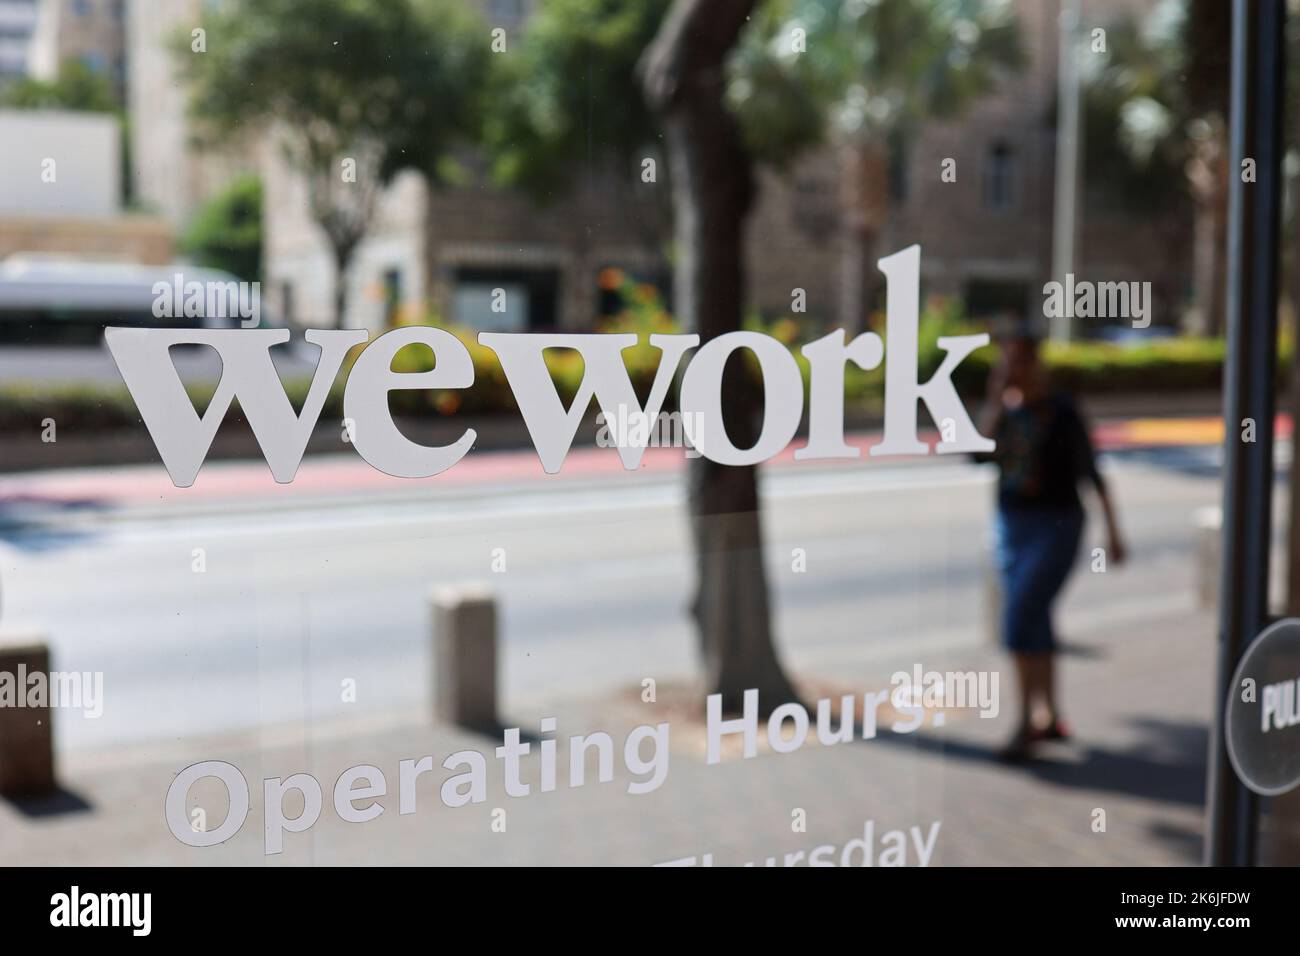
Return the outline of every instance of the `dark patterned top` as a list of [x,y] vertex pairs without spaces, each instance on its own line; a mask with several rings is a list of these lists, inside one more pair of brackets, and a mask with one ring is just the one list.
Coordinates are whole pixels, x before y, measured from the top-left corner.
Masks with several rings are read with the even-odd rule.
[[1080,480],[1086,479],[1095,485],[1099,482],[1093,446],[1086,427],[1073,401],[1066,394],[1056,393],[1003,412],[995,435],[996,451],[986,457],[999,465],[998,501],[1002,509],[1026,507],[1077,510],[1082,508],[1077,487]]

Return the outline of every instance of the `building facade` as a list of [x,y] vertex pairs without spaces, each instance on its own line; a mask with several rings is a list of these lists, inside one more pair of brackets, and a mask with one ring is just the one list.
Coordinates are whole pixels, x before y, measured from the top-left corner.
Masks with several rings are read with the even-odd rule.
[[[1025,56],[1023,71],[952,120],[928,122],[908,148],[893,186],[894,209],[884,231],[884,247],[891,251],[917,242],[923,247],[922,277],[924,293],[960,296],[972,316],[985,317],[1011,312],[1042,318],[1044,283],[1065,278],[1052,274],[1058,59],[1058,4],[1031,0],[1016,4]],[[1155,300],[1155,323],[1176,325],[1191,279],[1190,221],[1167,217],[1148,222],[1082,188],[1079,192],[1074,273],[1092,281],[1152,281]],[[1156,6],[1155,0],[1089,0],[1083,6],[1082,36],[1087,40],[1097,28],[1105,29],[1125,15],[1141,18]],[[956,182],[945,182],[940,174],[946,160],[953,160]]]
[[37,0],[0,0],[0,83],[28,75],[31,43],[37,20]]
[[[790,312],[794,290],[802,290],[809,321],[858,329],[884,302],[874,259],[916,242],[922,246],[923,295],[959,296],[974,318],[1041,311],[1044,285],[1051,276],[1059,3],[1019,0],[1017,7],[1026,59],[1024,67],[952,120],[927,122],[891,156],[888,170],[864,167],[838,146],[812,153],[781,174],[760,169],[758,197],[749,222],[746,253],[750,310],[770,318]],[[345,325],[381,329],[404,317],[431,315],[477,327],[591,329],[610,305],[597,283],[601,270],[612,265],[669,290],[667,182],[643,183],[639,170],[585,169],[578,188],[548,205],[491,186],[471,157],[469,182],[432,190],[414,173],[400,175],[379,197],[372,227],[348,266]],[[268,140],[225,151],[200,150],[190,142],[178,66],[163,42],[179,28],[202,23],[200,0],[132,0],[128,31],[136,193],[180,229],[200,202],[240,169],[257,168],[265,183],[263,284],[269,308],[305,327],[332,323],[335,267],[332,254],[309,210],[306,185]],[[1172,323],[1190,279],[1189,229],[1177,221],[1144,222],[1122,210],[1082,201],[1074,270],[1096,281],[1153,281],[1157,323]],[[859,176],[888,176],[888,189],[875,188],[879,226],[865,246],[860,242]],[[1145,13],[1156,0],[1092,0],[1084,5],[1085,28],[1110,24],[1123,12]],[[520,30],[532,7],[522,0],[491,0],[482,6],[490,24]],[[950,160],[956,177],[951,183],[940,174]]]
[[108,78],[120,103],[124,102],[127,83],[127,57],[125,41],[127,9],[126,0],[39,0],[37,17],[29,51],[29,73],[40,79],[51,80],[57,77],[63,64],[69,61],[77,61]]

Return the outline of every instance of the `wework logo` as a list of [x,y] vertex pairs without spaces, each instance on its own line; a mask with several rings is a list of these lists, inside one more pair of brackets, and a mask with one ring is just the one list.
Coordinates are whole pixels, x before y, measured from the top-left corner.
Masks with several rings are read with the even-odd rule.
[[[558,473],[593,396],[606,420],[617,420],[623,409],[639,408],[639,421],[656,421],[687,350],[698,348],[682,374],[679,403],[689,445],[711,461],[727,465],[755,465],[781,452],[796,435],[804,402],[803,380],[796,358],[778,340],[760,333],[737,330],[701,344],[695,334],[652,334],[648,342],[663,353],[645,405],[639,403],[621,354],[638,342],[635,334],[528,334],[481,332],[477,341],[496,352],[546,473]],[[236,397],[278,483],[292,482],[332,384],[348,351],[369,339],[366,330],[308,330],[304,339],[320,348],[319,362],[301,413],[296,415],[273,365],[269,348],[289,340],[289,330],[234,329],[216,330],[108,328],[106,342],[176,487],[188,487],[194,482],[221,421]],[[925,454],[930,450],[917,436],[917,403],[923,400],[941,432],[938,454],[992,451],[994,443],[978,434],[950,379],[963,358],[990,341],[986,334],[938,338],[946,357],[928,383],[917,382],[920,249],[916,244],[878,262],[888,284],[886,341],[869,331],[847,342],[839,329],[800,348],[810,367],[808,440],[794,455],[799,460],[858,457],[860,450],[845,443],[843,431],[844,370],[848,361],[867,371],[879,367],[886,354],[884,437],[868,451],[873,456]],[[382,335],[362,351],[351,370],[343,395],[352,446],[371,466],[394,477],[427,478],[444,472],[465,457],[477,438],[471,428],[450,446],[420,446],[402,435],[389,411],[388,392],[399,389],[460,389],[472,386],[475,370],[467,348],[449,331],[430,327],[406,327]],[[761,370],[766,397],[761,428],[754,445],[742,449],[731,442],[722,417],[722,377],[729,358],[739,349],[751,350]],[[173,345],[204,344],[217,350],[224,366],[221,380],[202,417],[194,410],[168,353]],[[545,349],[570,348],[582,354],[585,375],[567,411],[545,366]],[[418,344],[433,350],[436,365],[431,371],[398,373],[391,368],[399,350]],[[616,447],[626,470],[638,469],[646,443],[622,440]]]
[[170,283],[162,281],[154,283],[152,313],[157,318],[174,318],[178,317],[215,319],[228,318],[240,318],[243,328],[256,328],[260,318],[260,282],[185,280],[183,274],[177,272]]

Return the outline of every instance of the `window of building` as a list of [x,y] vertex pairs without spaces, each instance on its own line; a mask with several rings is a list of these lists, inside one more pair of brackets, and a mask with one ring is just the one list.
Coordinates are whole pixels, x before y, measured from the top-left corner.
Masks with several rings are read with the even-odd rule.
[[984,321],[994,321],[1012,318],[1020,319],[1030,314],[1031,291],[1028,283],[1012,279],[986,279],[969,279],[965,284],[963,293],[967,314],[972,319]]
[[285,281],[281,285],[281,299],[282,315],[283,321],[287,324],[293,324],[296,320],[296,314],[293,282]]
[[402,274],[400,268],[385,269],[383,275],[384,303],[384,320],[386,328],[396,327],[403,299],[402,284]]
[[990,147],[986,160],[985,175],[985,204],[992,209],[1010,209],[1014,204],[1015,154],[1011,147],[1003,142],[997,142]]
[[494,267],[460,267],[456,272],[451,306],[453,319],[462,326],[481,331],[539,331],[555,328],[557,323],[559,272],[553,269]]
[[523,5],[522,0],[490,0],[488,6],[489,18],[496,22],[506,21],[515,22],[521,19],[523,15]]

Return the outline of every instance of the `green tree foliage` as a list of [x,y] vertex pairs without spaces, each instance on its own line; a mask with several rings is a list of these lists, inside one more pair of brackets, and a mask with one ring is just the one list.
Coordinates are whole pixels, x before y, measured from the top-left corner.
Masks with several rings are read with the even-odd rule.
[[35,110],[42,109],[116,113],[118,104],[111,84],[106,76],[77,60],[67,60],[61,66],[57,78],[51,81],[25,77],[0,88],[0,104],[9,108]]
[[1023,60],[1018,27],[1008,3],[989,0],[767,0],[733,54],[728,99],[740,122],[750,152],[759,159],[783,165],[805,148],[833,139],[881,142],[925,119],[953,116],[993,86],[1002,71],[1021,67]]
[[1007,2],[985,0],[767,0],[742,36],[731,60],[727,102],[739,120],[747,151],[757,159],[782,168],[808,147],[829,143],[844,145],[845,221],[849,237],[845,316],[851,335],[864,319],[873,291],[882,288],[875,271],[877,240],[889,216],[888,170],[892,156],[905,155],[907,142],[920,121],[954,116],[992,88],[1000,75],[1023,64],[1018,25]]
[[301,163],[332,163],[348,150],[370,141],[380,148],[378,171],[386,178],[402,168],[415,168],[436,177],[439,157],[472,127],[485,70],[488,31],[450,0],[389,0],[379,4],[360,0],[237,0],[206,15],[207,53],[191,54],[188,36],[180,38],[178,53],[192,82],[191,114],[213,135],[232,135],[248,125],[274,120],[291,133],[290,153]]
[[637,173],[639,160],[659,147],[659,123],[643,102],[635,74],[637,61],[655,34],[669,5],[668,0],[549,0],[541,5],[529,23],[517,54],[495,58],[491,94],[486,100],[483,134],[492,162],[494,176],[499,183],[524,189],[535,198],[546,202],[562,195],[581,174],[590,171],[593,162],[609,159],[631,179]]
[[1227,195],[1229,179],[1227,129],[1229,70],[1230,5],[1215,0],[1162,0],[1143,18],[1124,17],[1107,28],[1107,52],[1083,59],[1092,66],[1086,77],[1085,126],[1085,170],[1091,193],[1107,203],[1153,215],[1169,216],[1191,209],[1196,328],[1207,333],[1221,329],[1225,312]]
[[1086,55],[1085,160],[1089,181],[1103,185],[1114,199],[1128,207],[1149,211],[1166,210],[1188,198],[1190,163],[1220,152],[1227,128],[1230,6],[1213,0],[1164,0],[1141,21],[1129,15],[1107,26],[1107,51]]
[[[1000,70],[1018,68],[1023,61],[1018,29],[1008,3],[988,0],[771,0],[761,3],[731,57],[727,100],[741,123],[752,156],[782,167],[804,150],[839,135],[851,138],[882,137],[925,118],[952,116],[993,87]],[[646,107],[637,89],[636,66],[667,12],[668,0],[622,3],[617,0],[545,0],[531,21],[518,55],[494,64],[492,94],[485,102],[484,136],[498,180],[544,199],[553,198],[592,164],[593,153],[604,153],[632,174],[635,162],[662,141],[659,118]],[[807,53],[795,53],[790,42],[796,27],[805,31]]]
[[[379,189],[402,169],[418,170],[431,182],[438,182],[444,158],[476,125],[490,39],[487,28],[453,0],[236,0],[205,14],[206,53],[192,53],[188,34],[177,37],[176,50],[183,72],[191,80],[191,113],[208,137],[226,139],[254,127],[271,127],[289,163],[306,178],[312,214],[328,238],[335,260],[335,319],[340,321],[344,310],[344,276],[354,250],[369,227]],[[349,180],[345,160],[353,161],[355,175]]]
[[231,182],[197,210],[180,241],[181,249],[201,265],[224,270],[246,281],[260,280],[262,245],[261,213],[262,209],[262,187],[259,179],[252,175],[244,175]]

